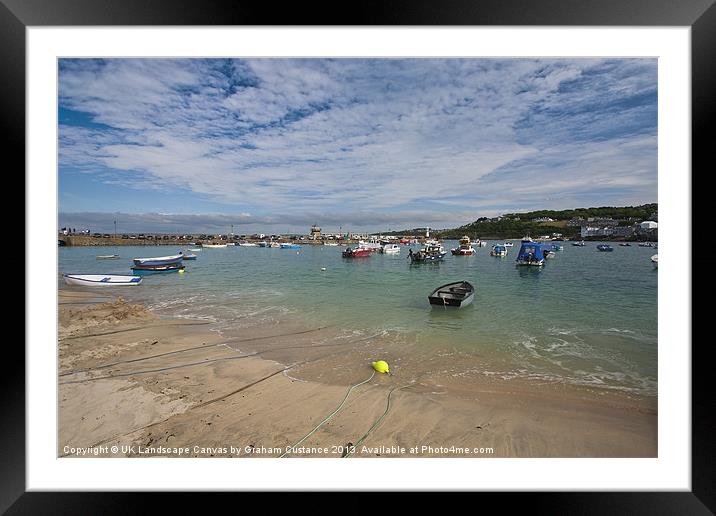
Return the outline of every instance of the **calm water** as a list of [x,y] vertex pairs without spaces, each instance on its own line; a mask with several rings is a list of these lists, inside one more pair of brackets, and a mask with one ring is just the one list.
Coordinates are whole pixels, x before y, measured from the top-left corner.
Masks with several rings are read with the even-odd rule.
[[[342,247],[306,246],[298,250],[235,246],[222,249],[204,249],[195,261],[184,261],[187,273],[147,275],[140,287],[112,289],[127,299],[140,301],[162,314],[210,319],[217,331],[241,332],[253,327],[293,320],[313,327],[332,324],[344,335],[384,334],[394,344],[429,354],[447,351],[478,355],[492,366],[481,373],[606,387],[642,396],[657,395],[657,273],[649,259],[657,251],[652,248],[614,246],[613,253],[597,252],[595,241],[578,248],[565,241],[564,250],[542,268],[515,266],[519,241],[504,259],[489,256],[490,246],[481,248],[472,258],[448,255],[442,263],[411,265],[404,245],[399,255],[376,254],[366,259],[342,259]],[[131,258],[168,255],[180,250],[169,246],[145,247],[85,247],[59,248],[59,273],[130,273]],[[459,311],[430,307],[426,296],[438,285],[466,279],[477,288],[473,304]],[[120,260],[96,260],[100,254],[120,254]],[[445,249],[457,247],[456,241],[445,241]]]

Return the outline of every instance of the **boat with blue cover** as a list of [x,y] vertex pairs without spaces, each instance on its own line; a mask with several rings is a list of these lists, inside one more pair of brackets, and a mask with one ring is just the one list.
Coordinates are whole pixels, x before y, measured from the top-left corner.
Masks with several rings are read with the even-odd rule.
[[508,254],[506,246],[497,244],[499,245],[493,245],[490,255],[496,257],[504,257]]
[[523,240],[516,260],[517,265],[528,266],[540,266],[544,265],[544,260],[552,254],[551,245],[532,241],[525,241]]
[[281,243],[280,246],[280,248],[286,249],[287,248],[292,248],[290,249],[297,248],[301,248],[302,246],[297,244],[289,243]]

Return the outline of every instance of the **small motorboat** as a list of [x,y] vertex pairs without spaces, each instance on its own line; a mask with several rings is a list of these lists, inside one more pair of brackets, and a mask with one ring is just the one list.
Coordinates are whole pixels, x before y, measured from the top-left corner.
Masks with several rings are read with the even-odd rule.
[[654,254],[656,255],[651,256],[651,262],[653,263],[654,267],[658,267],[658,254]]
[[248,242],[241,242],[240,241],[239,246],[246,247],[256,247],[257,245],[256,243]]
[[626,247],[631,246],[631,244],[629,243],[620,243],[619,246]]
[[107,259],[119,259],[120,257],[120,255],[114,254],[112,255],[100,255],[96,256],[96,259],[106,260]]
[[227,244],[202,244],[202,247],[205,248],[226,248],[227,246]]
[[584,247],[586,245],[584,241],[583,240],[579,242],[573,242],[572,245],[575,246],[580,247]]
[[326,246],[337,246],[340,245],[336,242],[324,242],[323,245]]
[[281,243],[280,246],[280,248],[285,249],[290,248],[288,249],[301,248],[302,246],[297,244],[291,243]]
[[159,266],[169,265],[173,264],[177,264],[181,262],[184,253],[180,253],[176,255],[158,257],[148,258],[137,258],[133,259],[134,264],[138,266],[146,265]]
[[505,242],[503,245],[506,247],[513,247],[514,245],[514,243],[510,242]]
[[280,248],[281,246],[282,245],[277,242],[270,242],[269,247],[274,248]]
[[460,281],[458,282],[450,283],[437,288],[428,296],[429,301],[432,306],[451,307],[459,308],[468,305],[473,301],[475,290],[472,284],[466,281]]
[[399,254],[400,252],[400,246],[397,244],[391,243],[389,243],[382,246],[380,252],[384,254]]
[[187,249],[191,252],[200,252],[203,250],[200,248],[189,248],[191,249]]
[[611,246],[606,244],[599,244],[601,245],[597,245],[597,250],[603,252],[611,252],[615,249]]
[[99,287],[124,286],[135,286],[141,284],[142,278],[134,275],[108,275],[86,274],[64,274],[63,277],[67,285]]
[[468,235],[462,237],[459,241],[459,246],[451,250],[452,255],[461,256],[473,256],[476,252],[472,245]]
[[184,254],[183,256],[183,260],[196,260],[198,255],[191,253],[187,254]]
[[560,244],[552,244],[552,250],[557,252],[562,251],[564,250],[564,246]]
[[523,241],[516,260],[518,266],[543,266],[546,258],[553,257],[555,253],[551,250],[551,246],[542,243],[531,241]]
[[410,262],[437,262],[442,260],[447,253],[441,244],[437,243],[428,243],[420,250],[414,253],[409,253]]
[[342,252],[342,257],[347,258],[352,258],[367,257],[369,256],[374,252],[370,249],[361,247],[351,248],[350,247]]
[[508,253],[507,248],[503,245],[493,245],[490,255],[496,257],[506,257]]

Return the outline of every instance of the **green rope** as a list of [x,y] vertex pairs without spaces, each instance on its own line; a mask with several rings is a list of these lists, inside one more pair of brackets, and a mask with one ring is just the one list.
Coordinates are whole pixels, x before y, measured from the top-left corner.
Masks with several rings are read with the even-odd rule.
[[390,408],[390,403],[391,397],[394,391],[403,389],[411,385],[405,385],[401,387],[393,387],[390,391],[388,395],[386,408],[383,414],[379,417],[362,437],[355,443],[347,454],[341,458],[348,458],[358,447],[367,437],[370,433],[383,419],[387,414]]
[[348,390],[338,407],[307,434],[297,442],[291,446],[287,447],[286,451],[278,457],[283,458],[312,435],[325,423],[329,420],[342,408],[353,389],[358,387],[371,381],[375,375],[375,371],[374,370],[369,378],[357,384],[352,385]]

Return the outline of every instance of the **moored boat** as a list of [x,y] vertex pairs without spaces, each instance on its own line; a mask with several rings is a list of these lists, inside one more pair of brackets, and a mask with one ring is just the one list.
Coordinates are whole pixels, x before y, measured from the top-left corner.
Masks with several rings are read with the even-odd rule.
[[382,246],[380,252],[384,254],[396,254],[400,253],[400,246],[397,244],[393,243],[389,243]]
[[580,247],[584,247],[586,245],[584,241],[583,240],[579,242],[573,242],[572,245],[575,246]]
[[656,255],[651,256],[651,262],[653,263],[654,267],[658,267],[658,254],[654,254]]
[[108,275],[86,274],[63,274],[64,282],[69,285],[80,286],[102,287],[115,286],[135,286],[141,284],[142,278],[134,275]]
[[190,253],[188,254],[184,254],[183,256],[183,260],[196,260],[198,255]]
[[158,257],[146,258],[137,258],[133,259],[134,264],[138,266],[145,265],[150,265],[159,266],[175,264],[180,263],[182,259],[183,253],[180,253],[176,255]]
[[513,247],[514,245],[514,243],[510,242],[505,242],[503,245],[506,247]]
[[297,244],[291,243],[281,243],[280,246],[280,248],[284,249],[289,248],[301,248],[302,246]]
[[130,268],[135,274],[144,274],[165,273],[178,272],[185,269],[185,266],[181,264],[172,264],[168,265],[159,266],[145,265],[137,265]]
[[460,281],[447,284],[437,288],[428,296],[429,301],[432,306],[451,307],[459,308],[468,305],[473,301],[475,290],[472,284],[466,281]]
[[96,256],[96,259],[119,259],[120,257],[120,255],[114,254],[112,255],[100,255]]
[[528,241],[523,241],[516,260],[517,265],[526,266],[540,266],[544,265],[544,260],[552,253],[550,246],[538,242]]
[[472,246],[469,236],[465,235],[459,241],[459,246],[451,250],[452,255],[466,256],[470,256],[475,254],[475,250]]
[[619,246],[626,247],[631,246],[631,244],[627,242],[625,243],[620,243]]
[[203,250],[200,248],[189,248],[191,249],[187,249],[191,252],[200,252]]
[[607,244],[599,244],[601,245],[597,245],[597,250],[603,252],[611,252],[615,249],[613,247]]
[[496,257],[503,257],[507,256],[508,252],[505,246],[503,245],[493,245],[490,255]]
[[436,262],[442,260],[447,253],[444,249],[442,245],[435,243],[426,244],[422,249],[414,253],[410,252],[409,257],[412,262]]
[[205,248],[226,248],[227,246],[227,244],[202,244],[202,247]]
[[353,248],[350,247],[342,252],[342,257],[346,258],[350,258],[367,257],[371,255],[373,251],[370,249],[361,247]]

